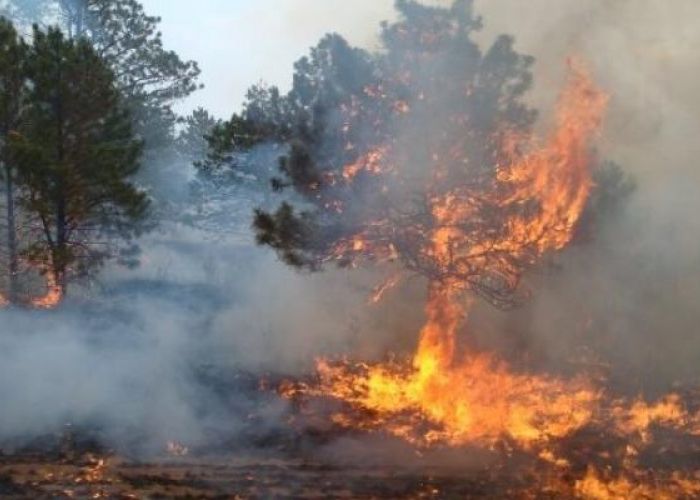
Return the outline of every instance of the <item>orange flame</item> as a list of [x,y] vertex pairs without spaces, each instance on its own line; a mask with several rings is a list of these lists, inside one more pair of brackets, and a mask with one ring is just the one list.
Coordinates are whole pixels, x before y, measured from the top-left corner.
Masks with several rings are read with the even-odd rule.
[[[571,241],[593,185],[590,146],[601,125],[608,98],[599,90],[579,62],[571,61],[569,81],[558,100],[554,130],[540,147],[529,135],[501,130],[502,149],[493,190],[479,194],[505,213],[503,231],[474,231],[466,222],[480,217],[474,193],[462,186],[441,193],[438,185],[445,177],[439,165],[441,154],[434,154],[436,192],[428,197],[433,223],[422,256],[439,270],[429,284],[425,324],[420,332],[417,351],[411,360],[375,364],[317,361],[318,384],[313,386],[288,384],[279,389],[287,397],[306,395],[332,397],[349,404],[331,418],[338,425],[369,430],[379,429],[421,446],[436,444],[493,446],[506,439],[556,467],[568,467],[570,462],[559,456],[555,442],[594,422],[631,441],[624,453],[625,472],[614,477],[590,465],[584,477],[565,487],[566,491],[585,498],[672,498],[700,495],[700,477],[676,472],[651,486],[634,466],[638,452],[635,447],[650,443],[654,425],[700,436],[700,413],[691,414],[675,393],[651,404],[644,401],[610,400],[592,379],[581,377],[570,379],[518,373],[490,354],[460,353],[457,335],[473,300],[464,294],[477,285],[464,278],[473,268],[516,289],[525,263],[535,264],[544,254],[564,249]],[[373,238],[372,227],[337,246],[331,258],[339,259],[358,256],[383,257],[396,254],[382,238]],[[361,168],[381,172],[367,157],[346,168],[346,180],[351,180]],[[374,291],[378,299],[394,284],[393,277]],[[450,150],[448,156],[463,152]],[[535,210],[524,209],[534,204]]]
[[46,274],[46,283],[47,291],[44,296],[32,298],[30,301],[31,306],[38,309],[53,309],[59,305],[63,298],[63,291],[54,274],[50,270]]
[[600,127],[608,99],[595,85],[579,61],[570,61],[570,75],[568,84],[560,97],[557,109],[557,127],[545,146],[521,157],[517,156],[522,139],[516,136],[510,136],[506,142],[506,156],[510,156],[512,160],[507,166],[499,169],[499,179],[507,183],[512,189],[512,194],[503,200],[504,204],[535,199],[539,201],[540,211],[536,219],[516,217],[509,224],[509,239],[499,243],[505,247],[524,242],[535,242],[540,253],[564,248],[571,240],[574,228],[579,219],[587,201],[592,185],[590,146],[591,139]]
[[[589,419],[597,393],[583,381],[570,382],[511,374],[507,367],[486,356],[468,356],[463,360],[456,359],[456,337],[467,308],[458,294],[467,284],[450,279],[431,283],[426,311],[427,321],[421,332],[418,351],[413,360],[414,371],[407,380],[379,377],[375,373],[369,382],[367,406],[377,408],[387,403],[382,396],[391,384],[399,384],[392,390],[407,397],[406,405],[417,407],[432,421],[441,423],[446,441],[462,443],[484,438],[494,439],[506,434],[524,443],[565,434],[579,427]],[[436,223],[429,252],[442,267],[455,262],[455,254],[466,251],[470,257],[498,248],[506,255],[519,255],[534,246],[538,254],[563,248],[571,239],[576,224],[584,208],[592,183],[588,153],[591,138],[600,125],[607,100],[580,66],[571,65],[572,73],[568,84],[559,101],[557,128],[543,148],[533,150],[521,157],[515,157],[499,171],[499,179],[509,185],[510,194],[502,201],[503,205],[535,199],[541,208],[536,217],[524,216],[519,212],[507,221],[507,232],[497,240],[469,244],[458,223],[470,215],[470,205],[460,205],[460,194],[452,193],[433,199],[433,213]],[[497,270],[503,275],[516,274],[503,259],[496,262],[506,268]],[[521,146],[506,151],[511,157]]]
[[400,282],[402,277],[400,273],[396,273],[391,275],[379,285],[374,288],[368,302],[371,304],[378,304],[390,290],[396,287]]
[[379,148],[361,156],[354,162],[344,167],[342,175],[346,182],[352,182],[358,174],[363,171],[375,175],[381,174],[385,171],[383,163],[387,152],[386,148]]
[[[37,309],[54,309],[60,304],[63,299],[63,290],[52,271],[49,270],[44,273],[46,282],[46,291],[44,295],[36,297],[31,297],[27,299],[23,303]],[[11,305],[10,300],[4,295],[0,293],[0,308],[5,308]]]
[[663,481],[658,480],[651,484],[639,477],[623,475],[616,477],[607,477],[592,467],[588,467],[585,477],[575,482],[575,492],[578,497],[590,499],[605,500],[647,499],[668,500],[674,500],[680,498],[697,498],[700,494],[700,474],[696,474],[695,477],[687,478],[678,473],[673,473]]
[[[427,321],[421,332],[417,351],[410,366],[385,364],[357,367],[320,362],[318,368],[322,383],[317,393],[331,395],[372,411],[389,432],[426,444],[439,441],[455,444],[478,442],[489,444],[506,435],[526,446],[571,432],[589,421],[599,394],[586,380],[565,381],[552,378],[513,374],[507,365],[490,356],[469,354],[458,358],[456,336],[469,306],[463,295],[471,285],[449,276],[430,282],[426,311]],[[520,271],[511,264],[511,257],[529,256],[531,262],[544,252],[562,249],[570,240],[592,186],[589,153],[590,142],[601,123],[607,100],[580,65],[571,65],[571,76],[558,104],[556,129],[543,147],[534,148],[532,138],[506,134],[503,162],[498,171],[499,187],[492,194],[498,207],[537,200],[540,209],[535,216],[519,211],[506,220],[506,232],[493,237],[484,236],[478,241],[461,229],[463,222],[473,216],[471,194],[464,187],[430,197],[434,225],[425,254],[441,269],[462,264],[495,267],[491,271],[509,279],[516,279]],[[359,235],[343,244],[336,254],[373,252],[371,239]],[[368,169],[374,156],[369,156],[346,168],[346,178],[351,179],[361,165]],[[425,419],[434,425],[431,430],[417,435],[414,428],[417,419]],[[413,413],[408,424],[396,416]],[[479,256],[503,255],[493,261]]]

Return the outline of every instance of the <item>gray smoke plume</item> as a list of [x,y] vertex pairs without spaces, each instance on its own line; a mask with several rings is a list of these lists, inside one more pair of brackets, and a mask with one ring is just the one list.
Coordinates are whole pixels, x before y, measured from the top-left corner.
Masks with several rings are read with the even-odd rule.
[[564,257],[559,271],[541,281],[532,304],[510,320],[527,333],[517,341],[555,364],[586,345],[605,361],[612,377],[631,391],[664,391],[677,382],[696,383],[700,374],[696,360],[700,354],[697,326],[700,322],[698,274],[700,270],[700,225],[695,215],[700,209],[700,180],[697,163],[700,147],[694,139],[700,132],[700,110],[692,83],[700,76],[700,64],[694,54],[700,35],[694,27],[700,8],[697,2],[682,0],[665,5],[654,1],[524,2],[505,0],[495,2],[479,1],[476,6],[486,18],[484,40],[502,32],[514,33],[518,49],[536,56],[533,102],[545,109],[561,79],[562,60],[571,54],[584,58],[591,67],[600,85],[611,95],[611,105],[599,142],[599,154],[620,164],[636,181],[637,189],[621,213],[603,222],[595,241],[589,247],[573,249]]
[[[411,350],[421,321],[422,286],[412,283],[376,309],[364,303],[375,278],[372,272],[333,271],[313,276],[289,270],[267,250],[254,247],[248,233],[249,213],[260,201],[253,195],[235,210],[239,222],[221,231],[235,236],[218,238],[184,224],[169,223],[143,241],[145,261],[137,271],[110,269],[96,285],[71,299],[64,309],[46,312],[0,311],[0,449],[11,450],[40,436],[63,432],[66,425],[96,427],[111,445],[155,452],[171,439],[193,446],[236,438],[245,430],[250,413],[257,410],[271,427],[285,406],[274,400],[257,401],[255,383],[228,384],[242,373],[306,373],[318,354],[350,353],[361,358],[378,358],[389,350]],[[517,50],[536,56],[532,100],[545,116],[561,83],[567,54],[584,56],[603,87],[611,94],[612,104],[600,142],[600,156],[615,160],[636,179],[638,188],[621,213],[603,223],[596,240],[562,255],[554,272],[535,276],[535,296],[530,304],[510,316],[480,308],[468,329],[477,344],[514,359],[526,352],[543,368],[557,369],[587,348],[608,365],[611,378],[633,391],[667,389],[675,381],[689,382],[698,378],[700,302],[700,182],[696,165],[700,152],[700,103],[695,96],[700,64],[695,54],[700,35],[695,27],[700,5],[693,0],[664,3],[653,1],[502,0],[477,2],[477,10],[485,16],[484,42],[503,32],[515,34]],[[356,32],[366,32],[367,23],[357,21]]]

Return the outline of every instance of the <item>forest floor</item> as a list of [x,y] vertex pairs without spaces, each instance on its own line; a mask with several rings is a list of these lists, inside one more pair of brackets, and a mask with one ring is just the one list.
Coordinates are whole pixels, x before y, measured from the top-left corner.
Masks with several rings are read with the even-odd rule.
[[[484,471],[467,475],[449,469],[413,470],[396,467],[388,468],[334,467],[294,460],[253,460],[238,458],[207,460],[184,457],[171,459],[158,463],[131,462],[115,457],[104,457],[88,454],[80,458],[68,460],[39,455],[0,456],[0,498],[14,499],[83,498],[222,498],[230,499],[266,498],[462,498],[532,498],[532,486],[527,479],[516,479]],[[561,498],[561,496],[540,491],[535,498]]]

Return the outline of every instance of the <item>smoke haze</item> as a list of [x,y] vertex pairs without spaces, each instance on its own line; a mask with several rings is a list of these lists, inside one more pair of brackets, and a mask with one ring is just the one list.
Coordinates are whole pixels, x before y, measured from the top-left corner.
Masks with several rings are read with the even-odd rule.
[[694,139],[700,132],[700,108],[692,85],[700,76],[700,64],[695,54],[700,35],[694,25],[700,10],[697,2],[681,0],[668,5],[652,1],[520,2],[507,0],[495,2],[477,1],[477,8],[485,17],[485,40],[499,32],[514,33],[517,48],[536,57],[533,101],[541,108],[545,108],[562,76],[562,62],[570,54],[580,55],[590,64],[601,86],[611,95],[611,105],[600,142],[600,156],[616,161],[636,180],[637,190],[616,220],[608,220],[592,249],[574,249],[567,257],[561,269],[537,291],[529,314],[533,323],[530,340],[555,359],[560,359],[573,340],[595,346],[609,362],[613,374],[635,390],[668,388],[673,381],[696,381],[699,374],[696,363],[700,350],[696,327],[700,322],[698,275],[700,271],[700,223],[695,215],[700,210],[700,179],[697,164],[700,147]]
[[[412,283],[376,308],[367,307],[366,299],[377,274],[335,271],[313,276],[290,271],[265,249],[254,248],[250,239],[209,240],[195,229],[171,225],[144,240],[145,262],[137,271],[109,269],[101,281],[102,293],[87,291],[59,312],[0,311],[0,450],[45,433],[59,432],[67,424],[104,426],[114,443],[123,443],[135,428],[151,438],[138,446],[152,452],[173,438],[190,444],[237,435],[251,410],[242,391],[223,398],[205,389],[199,375],[202,367],[214,367],[217,373],[245,372],[306,373],[318,354],[351,353],[359,357],[380,357],[385,351],[413,347],[421,320],[421,285]],[[695,161],[700,155],[700,103],[695,95],[700,72],[698,19],[700,6],[695,0],[660,2],[653,0],[560,0],[481,0],[475,4],[486,25],[480,37],[485,43],[500,33],[514,34],[518,51],[536,56],[532,100],[546,120],[564,74],[566,56],[577,53],[588,62],[603,88],[612,95],[611,107],[600,142],[600,156],[614,160],[636,179],[638,188],[621,213],[601,226],[597,241],[573,249],[558,260],[559,270],[535,277],[534,301],[510,316],[481,309],[469,329],[478,344],[517,357],[526,351],[545,366],[557,368],[587,345],[609,366],[610,376],[631,391],[666,389],[675,381],[689,382],[698,378],[700,307],[700,178]],[[391,16],[391,2],[325,2],[287,1],[274,13],[275,23],[262,31],[296,37],[308,31],[310,25],[346,30],[351,42],[376,47],[377,21]],[[241,206],[239,228],[248,228],[252,204]],[[274,63],[274,46],[255,54],[265,65]],[[236,110],[243,95],[232,91],[225,109]],[[281,403],[268,402],[271,420],[285,409]],[[278,77],[258,66],[254,71]],[[283,66],[280,75],[289,75],[291,68]],[[236,58],[227,59],[234,72]],[[252,12],[260,2],[250,2]]]

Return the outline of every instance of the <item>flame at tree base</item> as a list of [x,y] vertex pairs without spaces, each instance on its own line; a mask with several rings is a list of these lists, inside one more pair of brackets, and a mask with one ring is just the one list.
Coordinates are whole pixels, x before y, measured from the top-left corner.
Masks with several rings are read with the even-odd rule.
[[[24,306],[36,309],[50,310],[58,307],[64,299],[64,290],[54,272],[50,268],[41,273],[45,281],[45,291],[43,295],[39,295],[28,297],[15,298],[15,301]],[[12,305],[13,301],[10,300],[9,296],[0,293],[0,309],[6,308]],[[33,266],[37,268],[43,268],[47,266]]]
[[[553,481],[543,474],[541,489],[583,498],[602,499],[648,498],[653,499],[693,498],[700,494],[700,470],[655,470],[641,463],[639,457],[653,449],[655,431],[671,433],[679,440],[700,440],[700,411],[691,412],[679,394],[670,394],[653,403],[613,397],[589,376],[567,379],[549,375],[515,373],[510,366],[492,354],[458,353],[456,335],[470,303],[453,287],[432,283],[426,308],[427,320],[421,332],[417,353],[412,359],[373,364],[323,360],[317,362],[317,382],[312,384],[286,382],[279,390],[283,396],[301,402],[315,398],[329,399],[342,403],[329,417],[330,422],[342,429],[390,435],[406,441],[420,449],[443,447],[483,448],[502,453],[526,453],[536,462],[560,473]],[[579,449],[573,439],[593,430],[592,442]],[[604,448],[607,441],[616,443],[611,449]]]
[[[467,354],[458,359],[456,353],[456,335],[465,312],[455,291],[446,286],[432,285],[427,308],[428,320],[422,330],[418,350],[412,362],[369,365],[334,364],[323,360],[318,363],[320,385],[312,391],[316,394],[333,396],[369,411],[374,415],[373,425],[380,426],[386,431],[421,445],[444,443],[452,445],[475,444],[492,445],[505,435],[526,446],[536,442],[562,436],[580,427],[589,420],[599,393],[585,378],[567,382],[554,378],[512,374],[506,364],[487,354]],[[432,430],[420,433],[424,426],[414,425],[419,419],[432,424]]]
[[[480,447],[496,451],[521,452],[571,478],[567,484],[540,485],[562,494],[591,498],[692,498],[700,492],[700,473],[697,467],[685,468],[685,472],[656,470],[645,456],[664,451],[653,447],[656,434],[661,431],[672,434],[677,443],[695,440],[700,454],[700,411],[690,408],[678,394],[670,394],[655,403],[613,397],[592,377],[584,375],[571,379],[548,375],[518,373],[494,355],[458,351],[457,334],[468,313],[471,297],[484,294],[495,302],[513,299],[525,270],[550,253],[562,250],[570,243],[593,186],[590,146],[602,120],[607,100],[581,65],[572,61],[569,80],[558,101],[555,128],[542,146],[532,137],[506,130],[495,181],[474,191],[473,184],[454,185],[441,182],[446,171],[439,155],[435,155],[434,180],[424,194],[431,222],[408,234],[421,242],[417,260],[427,268],[429,282],[426,321],[420,333],[417,350],[412,359],[372,364],[319,360],[316,384],[286,383],[280,389],[281,395],[298,400],[325,398],[341,403],[329,420],[344,429],[378,432],[398,437],[418,447]],[[392,248],[380,248],[385,239],[376,236],[376,226],[338,244],[334,257],[353,261],[365,255],[394,255]],[[390,227],[384,234],[391,235],[404,229]],[[374,159],[366,168],[377,171]],[[458,148],[458,157],[470,157]],[[589,439],[583,444],[575,439]]]
[[49,270],[46,274],[46,292],[43,296],[35,297],[30,300],[30,305],[35,308],[40,309],[54,309],[60,304],[64,297],[63,289],[58,280],[53,272]]

